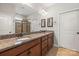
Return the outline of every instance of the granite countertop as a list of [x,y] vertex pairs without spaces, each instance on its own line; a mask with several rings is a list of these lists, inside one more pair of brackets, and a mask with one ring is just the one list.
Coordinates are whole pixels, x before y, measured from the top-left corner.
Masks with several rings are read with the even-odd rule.
[[[8,49],[21,45],[24,43],[30,42],[31,41],[35,39],[49,34],[53,32],[42,32],[40,33],[35,33],[27,35],[24,35],[18,39],[23,39],[24,37],[24,40],[23,40],[19,42],[20,41],[17,42],[18,37],[17,39],[17,37],[13,38],[0,40],[0,52],[1,52]],[[21,43],[20,44],[20,42],[21,42]]]

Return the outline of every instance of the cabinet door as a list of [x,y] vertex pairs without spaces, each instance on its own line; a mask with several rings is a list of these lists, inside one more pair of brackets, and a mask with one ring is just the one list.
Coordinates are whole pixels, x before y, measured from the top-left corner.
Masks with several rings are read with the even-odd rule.
[[49,49],[52,48],[53,42],[52,44],[52,40],[53,39],[49,38],[48,43],[48,47]]
[[47,52],[47,48],[44,48],[42,51],[42,56],[45,56],[46,55],[48,51]]
[[47,40],[46,40],[42,42],[42,50],[46,48],[47,48]]
[[37,45],[32,48],[31,48],[30,52],[31,50],[31,55],[34,56],[40,56],[41,54],[41,45],[39,44]]
[[47,36],[46,36],[42,38],[42,56],[46,55],[48,47],[47,44],[48,46],[47,40]]
[[54,41],[53,36],[52,34],[48,36],[48,50],[50,50],[53,46],[53,41],[54,43],[53,39]]

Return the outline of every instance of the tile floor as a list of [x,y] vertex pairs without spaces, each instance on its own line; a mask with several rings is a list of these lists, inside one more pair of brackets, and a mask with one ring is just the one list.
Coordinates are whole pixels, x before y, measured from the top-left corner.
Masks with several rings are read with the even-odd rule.
[[57,47],[53,48],[45,55],[48,56],[79,56],[79,52],[67,49],[63,48],[55,48]]

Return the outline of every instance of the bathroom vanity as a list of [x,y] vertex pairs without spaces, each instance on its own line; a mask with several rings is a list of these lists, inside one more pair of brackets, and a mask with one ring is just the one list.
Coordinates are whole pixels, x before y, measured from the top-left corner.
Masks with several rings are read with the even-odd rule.
[[42,56],[46,55],[47,52],[53,47],[54,41],[54,33],[52,32],[42,32],[38,33],[35,33],[27,35],[23,35],[22,37],[18,38],[17,37],[6,39],[0,40],[0,55],[3,56]]

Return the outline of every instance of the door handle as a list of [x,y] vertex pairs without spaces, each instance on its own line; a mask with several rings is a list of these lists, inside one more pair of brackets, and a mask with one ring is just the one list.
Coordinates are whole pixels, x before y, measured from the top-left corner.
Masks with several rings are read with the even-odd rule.
[[76,33],[79,34],[79,32]]

